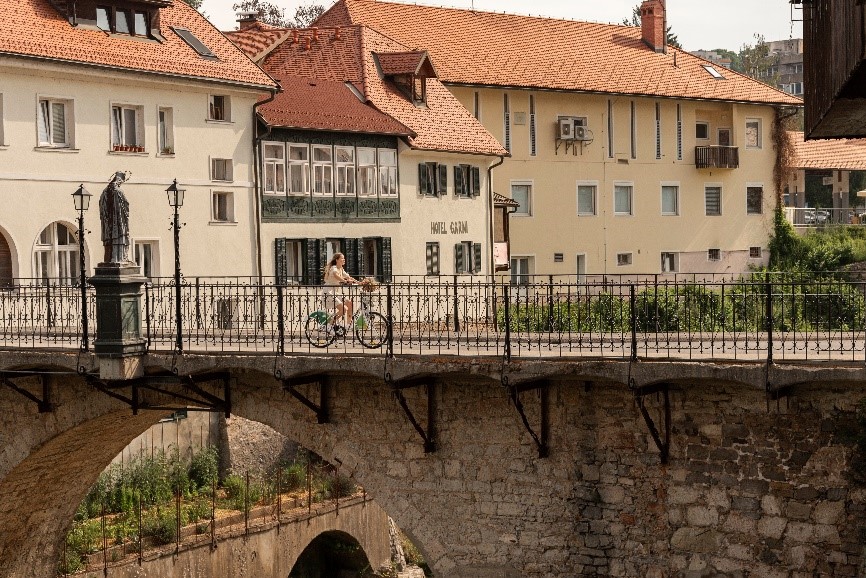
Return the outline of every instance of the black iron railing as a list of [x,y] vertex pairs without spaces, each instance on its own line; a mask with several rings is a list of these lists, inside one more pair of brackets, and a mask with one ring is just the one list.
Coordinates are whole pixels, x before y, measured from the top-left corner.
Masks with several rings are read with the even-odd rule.
[[[776,359],[866,361],[866,282],[860,278],[788,273],[756,273],[743,276],[651,276],[595,281],[573,277],[532,277],[517,285],[506,279],[437,277],[418,282],[392,283],[370,293],[346,287],[346,293],[356,306],[380,313],[390,320],[380,349],[365,349],[351,330],[324,349],[313,347],[304,330],[311,313],[325,308],[321,286],[278,285],[237,278],[184,278],[179,291],[184,352],[264,352],[276,354],[331,353],[415,355],[438,354],[515,357],[554,357],[585,356],[625,359],[642,358],[756,360]],[[77,348],[82,341],[79,285],[18,280],[0,290],[0,346],[11,348]],[[151,352],[174,352],[177,338],[177,291],[172,279],[156,279],[145,285],[141,324]],[[88,292],[89,318],[95,320],[92,292]],[[90,341],[95,339],[95,323],[90,322]]]
[[695,146],[695,163],[697,168],[717,168],[736,169],[739,165],[738,147],[732,146]]

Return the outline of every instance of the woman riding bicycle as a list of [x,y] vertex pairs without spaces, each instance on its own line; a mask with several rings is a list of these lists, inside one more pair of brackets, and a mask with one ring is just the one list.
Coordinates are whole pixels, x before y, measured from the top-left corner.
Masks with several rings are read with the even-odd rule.
[[348,274],[344,269],[346,259],[343,253],[335,253],[325,266],[323,272],[323,280],[324,284],[323,295],[326,308],[336,311],[330,319],[330,324],[335,324],[342,319],[347,325],[353,316],[353,303],[343,292],[340,287],[344,285],[355,285],[360,283]]

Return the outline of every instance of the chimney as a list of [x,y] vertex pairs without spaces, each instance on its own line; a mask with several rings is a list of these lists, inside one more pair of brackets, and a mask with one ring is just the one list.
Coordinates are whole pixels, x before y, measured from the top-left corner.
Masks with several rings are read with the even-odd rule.
[[656,52],[662,53],[666,51],[666,24],[665,5],[664,0],[644,0],[640,6],[642,39],[648,46]]
[[259,13],[255,11],[243,11],[237,13],[237,21],[239,25],[239,30],[245,30],[256,25],[258,23]]

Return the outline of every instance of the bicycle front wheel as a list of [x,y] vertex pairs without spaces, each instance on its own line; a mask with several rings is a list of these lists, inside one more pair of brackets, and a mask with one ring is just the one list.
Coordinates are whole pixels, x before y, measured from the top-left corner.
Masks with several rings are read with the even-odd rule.
[[355,334],[359,342],[366,348],[375,349],[383,346],[387,338],[388,322],[382,314],[375,312],[364,312],[355,319]]
[[[335,341],[337,336],[333,329],[329,330],[329,324],[327,320],[323,322],[315,312],[309,316],[305,325],[305,335],[311,345],[318,348],[325,348]],[[325,319],[328,319],[326,314]]]

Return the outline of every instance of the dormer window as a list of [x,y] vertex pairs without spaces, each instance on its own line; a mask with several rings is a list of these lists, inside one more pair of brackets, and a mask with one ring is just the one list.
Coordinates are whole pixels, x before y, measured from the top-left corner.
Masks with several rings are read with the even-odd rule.
[[376,55],[383,77],[390,79],[402,93],[412,102],[417,105],[425,105],[427,101],[427,78],[437,78],[437,74],[429,58],[428,52],[414,51],[412,52],[386,53],[377,53]]
[[140,37],[151,37],[151,13],[145,10],[124,6],[96,6],[96,23],[98,28],[107,32]]

